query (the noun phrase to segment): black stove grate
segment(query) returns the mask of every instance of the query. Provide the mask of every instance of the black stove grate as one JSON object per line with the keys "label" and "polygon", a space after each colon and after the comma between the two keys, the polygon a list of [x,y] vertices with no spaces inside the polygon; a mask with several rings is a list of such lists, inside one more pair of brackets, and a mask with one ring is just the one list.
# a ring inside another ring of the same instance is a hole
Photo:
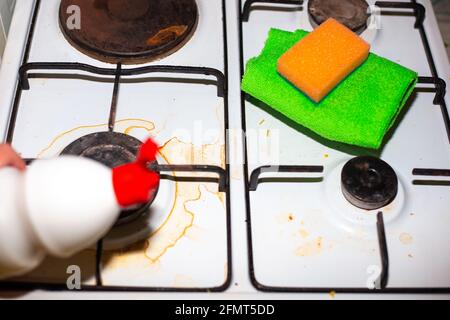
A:
{"label": "black stove grate", "polygon": [[[114,68],[100,68],[90,65],[78,63],[52,62],[28,62],[31,46],[39,12],[41,0],[36,0],[33,16],[22,63],[19,72],[19,79],[7,134],[7,143],[13,142],[15,126],[23,90],[31,90],[29,78],[49,78],[57,75],[46,73],[39,73],[31,71],[80,71],[103,76],[114,77],[114,83],[108,125],[109,132],[114,132],[117,104],[121,81],[123,77],[155,73],[164,73],[213,76],[216,78],[217,96],[224,100],[224,120],[225,156],[228,160],[229,142],[227,135],[229,127],[228,100],[228,70],[226,16],[225,0],[221,0],[222,16],[224,59],[224,67],[225,73],[213,68],[188,66],[154,65],[134,68],[124,69],[120,63]],[[230,172],[229,164],[225,164],[225,168],[211,165],[168,165],[152,164],[149,169],[159,172],[162,179],[171,181],[217,183],[220,191],[226,194],[227,247],[227,269],[226,280],[221,286],[210,288],[201,288],[145,287],[107,286],[103,285],[101,264],[103,252],[103,241],[101,240],[97,243],[95,273],[96,285],[84,285],[81,290],[90,291],[124,291],[147,292],[222,292],[229,288],[232,276],[231,235],[230,190],[229,184]],[[66,283],[48,283],[17,281],[1,281],[0,290],[31,290],[35,289],[54,290],[68,290]],[[168,172],[201,173],[212,173],[217,174],[219,178],[203,177],[173,176],[166,173]],[[67,79],[76,78],[80,75],[67,75]],[[175,81],[189,81],[178,77]],[[31,163],[34,159],[26,159],[27,164]],[[206,78],[204,82],[210,82]]]}
{"label": "black stove grate", "polygon": [[[285,287],[267,286],[259,283],[255,276],[253,250],[252,228],[250,198],[250,192],[256,192],[258,185],[263,179],[259,179],[260,175],[267,172],[278,173],[320,173],[324,172],[324,167],[320,166],[279,165],[275,166],[267,165],[255,169],[249,174],[247,147],[246,141],[244,141],[245,154],[244,171],[244,177],[246,192],[247,227],[249,272],[252,284],[258,290],[266,292],[305,293],[327,293],[331,292],[348,293],[403,293],[407,294],[422,293],[450,293],[450,288],[393,288],[388,286],[389,264],[389,259],[383,214],[380,210],[377,216],[377,232],[382,272],[375,287],[376,289],[371,290],[366,288],[343,288],[301,287]],[[414,26],[419,31],[431,72],[432,77],[419,77],[418,84],[433,85],[430,91],[435,93],[434,104],[441,107],[444,122],[449,143],[450,143],[450,119],[444,98],[445,96],[446,84],[444,80],[439,78],[423,23],[425,19],[426,11],[423,5],[411,0],[411,2],[378,1],[374,4],[382,10],[387,8],[412,10],[416,18]],[[244,73],[243,24],[249,21],[251,11],[257,7],[253,4],[276,4],[292,6],[303,6],[303,0],[248,0],[244,2],[239,0],[239,8],[242,9],[239,24],[241,77]],[[412,170],[414,176],[450,177],[450,170],[444,169],[422,169],[416,168]],[[413,185],[442,186],[450,186],[450,181],[434,180],[412,180]],[[242,131],[246,133],[246,112],[245,103],[248,97],[245,92],[241,92]],[[309,178],[308,181],[317,182],[322,182],[324,178]],[[277,177],[277,181],[290,179]],[[302,178],[299,183],[306,181]],[[265,10],[271,10],[268,6]]]}

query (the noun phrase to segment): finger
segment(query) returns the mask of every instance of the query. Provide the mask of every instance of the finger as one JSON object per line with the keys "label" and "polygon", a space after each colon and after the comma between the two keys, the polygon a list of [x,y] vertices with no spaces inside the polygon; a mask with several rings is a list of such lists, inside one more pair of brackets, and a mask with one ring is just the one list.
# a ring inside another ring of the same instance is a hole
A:
{"label": "finger", "polygon": [[3,146],[1,146],[0,151],[0,168],[3,167],[8,166],[12,166],[22,171],[26,169],[26,165],[24,161],[21,158],[10,146],[6,145]]}
{"label": "finger", "polygon": [[13,152],[12,151],[9,165],[10,165],[16,168],[21,171],[23,171],[26,169],[26,165],[24,161],[17,153]]}

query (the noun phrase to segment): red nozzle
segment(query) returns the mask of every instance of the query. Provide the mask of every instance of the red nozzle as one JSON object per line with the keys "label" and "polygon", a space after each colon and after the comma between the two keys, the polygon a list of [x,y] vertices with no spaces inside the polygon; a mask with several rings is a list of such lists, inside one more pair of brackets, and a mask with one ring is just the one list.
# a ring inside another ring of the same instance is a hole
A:
{"label": "red nozzle", "polygon": [[136,162],[117,167],[118,168],[113,169],[113,184],[117,200],[119,205],[124,208],[140,204],[145,204],[150,200],[151,192],[157,188],[159,184],[160,178],[159,174],[148,169],[147,164],[156,160],[156,155],[159,148],[157,144],[149,138],[140,148]]}
{"label": "red nozzle", "polygon": [[159,147],[152,139],[148,139],[141,147],[138,154],[137,158],[137,162],[146,164],[150,162],[156,161],[156,157]]}

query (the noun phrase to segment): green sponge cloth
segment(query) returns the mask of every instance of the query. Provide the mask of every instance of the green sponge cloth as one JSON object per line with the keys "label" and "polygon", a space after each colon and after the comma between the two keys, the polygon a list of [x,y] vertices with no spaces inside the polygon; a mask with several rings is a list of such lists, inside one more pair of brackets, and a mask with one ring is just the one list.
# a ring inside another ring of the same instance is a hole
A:
{"label": "green sponge cloth", "polygon": [[319,103],[315,103],[278,73],[276,68],[278,59],[291,47],[309,33],[300,29],[293,33],[272,28],[261,55],[249,60],[242,83],[242,90],[263,102],[293,121],[313,131],[327,139],[377,150],[381,145],[385,135],[392,125],[414,88],[418,78],[416,73],[395,63],[371,53],[365,63],[353,72]]}

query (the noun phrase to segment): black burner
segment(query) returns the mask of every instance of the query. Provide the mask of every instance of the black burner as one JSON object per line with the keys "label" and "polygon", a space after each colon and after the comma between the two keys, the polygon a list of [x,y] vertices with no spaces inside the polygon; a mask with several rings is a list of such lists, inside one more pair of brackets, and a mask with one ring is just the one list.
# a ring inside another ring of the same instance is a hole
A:
{"label": "black burner", "polygon": [[[84,136],[78,139],[65,148],[60,155],[73,155],[85,157],[99,162],[111,168],[112,168],[135,161],[139,149],[142,143],[138,139],[124,134],[113,132],[100,132]],[[158,190],[155,190],[150,200],[147,204],[123,211],[116,225],[123,224],[134,220],[145,213],[155,198]]]}
{"label": "black burner", "polygon": [[333,18],[346,26],[350,29],[357,33],[360,33],[365,30],[369,16],[368,10],[369,6],[365,0],[310,0],[308,3],[308,11],[313,23],[319,25],[326,21],[329,18]]}
{"label": "black burner", "polygon": [[385,206],[392,202],[396,196],[398,191],[398,180],[395,172],[390,165],[380,159],[374,157],[365,156],[361,157],[357,157],[351,160],[344,166],[341,176],[341,185],[344,196],[349,202],[357,207],[368,210],[374,210]]}

